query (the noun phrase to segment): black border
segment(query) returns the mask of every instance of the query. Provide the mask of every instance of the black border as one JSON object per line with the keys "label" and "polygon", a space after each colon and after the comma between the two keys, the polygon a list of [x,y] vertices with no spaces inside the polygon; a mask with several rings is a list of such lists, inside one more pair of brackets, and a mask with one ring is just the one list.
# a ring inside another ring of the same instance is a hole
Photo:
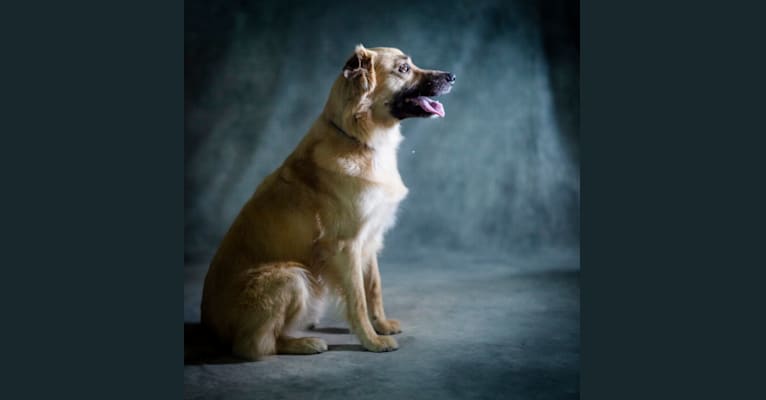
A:
{"label": "black border", "polygon": [[764,218],[764,181],[763,133],[764,54],[759,38],[765,38],[761,10],[744,8],[743,2],[711,4],[700,2],[624,2],[583,0],[581,8],[581,78],[582,196],[581,293],[582,355],[581,398],[586,399],[683,399],[764,398],[764,387],[756,377],[763,349],[763,314]]}
{"label": "black border", "polygon": [[90,398],[129,399],[182,397],[183,312],[183,2],[174,0],[157,2],[139,1],[125,3],[83,2],[4,4],[0,14],[4,33],[3,75],[2,162],[3,268],[2,285],[4,361],[6,368],[3,390],[4,398]]}

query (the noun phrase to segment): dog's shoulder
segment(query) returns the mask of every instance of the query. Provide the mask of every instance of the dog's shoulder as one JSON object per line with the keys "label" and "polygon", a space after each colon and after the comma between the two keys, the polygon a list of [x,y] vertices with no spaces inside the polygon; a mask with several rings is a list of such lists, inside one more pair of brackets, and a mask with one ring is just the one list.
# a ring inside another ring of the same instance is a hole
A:
{"label": "dog's shoulder", "polygon": [[[299,181],[318,193],[332,193],[339,197],[347,199],[364,198],[365,202],[372,201],[396,202],[402,200],[408,192],[398,171],[396,155],[398,141],[395,137],[390,143],[383,143],[377,147],[362,146],[334,133],[311,130],[284,163],[279,174],[282,179],[290,182]],[[397,135],[398,131],[391,134]]]}

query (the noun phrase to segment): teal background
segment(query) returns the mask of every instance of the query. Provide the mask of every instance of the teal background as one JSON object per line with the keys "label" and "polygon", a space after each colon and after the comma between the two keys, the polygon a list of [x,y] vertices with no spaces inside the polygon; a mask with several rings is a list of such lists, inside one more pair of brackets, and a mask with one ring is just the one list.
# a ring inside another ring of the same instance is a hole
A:
{"label": "teal background", "polygon": [[577,2],[485,1],[459,1],[313,2],[277,1],[250,2],[189,0],[185,4],[185,261],[206,263],[240,208],[265,176],[281,164],[322,109],[331,85],[356,44],[397,47],[411,55],[418,66],[452,71],[458,78],[452,94],[439,98],[446,108],[446,119],[403,121],[404,138],[399,155],[400,172],[411,193],[401,206],[397,225],[387,236],[384,257],[394,258],[445,250],[494,255],[534,253],[550,248],[573,250],[579,249],[579,51]]}

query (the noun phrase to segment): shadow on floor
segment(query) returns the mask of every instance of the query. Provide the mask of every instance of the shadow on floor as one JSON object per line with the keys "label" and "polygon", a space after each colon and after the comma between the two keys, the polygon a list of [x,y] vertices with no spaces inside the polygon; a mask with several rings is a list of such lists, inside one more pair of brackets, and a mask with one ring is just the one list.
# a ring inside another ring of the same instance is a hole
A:
{"label": "shadow on floor", "polygon": [[218,342],[211,332],[199,323],[184,323],[184,365],[215,364],[229,364],[244,363],[248,361],[239,359],[232,355],[227,347]]}
{"label": "shadow on floor", "polygon": [[347,328],[329,327],[313,327],[309,329],[314,332],[330,334],[349,334],[350,332],[351,331]]}
{"label": "shadow on floor", "polygon": [[[228,347],[220,343],[211,332],[199,323],[184,323],[184,365],[219,364],[232,364],[245,363],[249,361],[238,358],[231,354]],[[330,344],[327,351],[366,351],[362,345],[358,344]],[[336,327],[317,327],[310,330],[322,334],[350,334],[349,329]]]}

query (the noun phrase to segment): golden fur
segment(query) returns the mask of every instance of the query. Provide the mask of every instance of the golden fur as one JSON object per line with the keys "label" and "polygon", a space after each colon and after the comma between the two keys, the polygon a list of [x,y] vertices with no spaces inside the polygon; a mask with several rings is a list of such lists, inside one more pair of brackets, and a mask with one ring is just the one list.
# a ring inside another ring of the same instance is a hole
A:
{"label": "golden fur", "polygon": [[364,48],[360,44],[333,86],[324,110],[297,147],[281,166],[261,183],[234,221],[213,258],[205,282],[202,304],[202,322],[232,347],[233,353],[248,360],[278,353],[308,354],[326,351],[327,344],[319,338],[295,338],[288,336],[289,329],[299,324],[317,323],[323,297],[329,293],[340,295],[351,329],[366,349],[376,352],[395,350],[398,344],[391,334],[400,333],[399,322],[385,316],[377,256],[383,245],[383,234],[394,225],[396,208],[408,192],[397,170],[396,150],[402,138],[398,119],[391,116],[388,107],[394,95],[406,85],[411,85],[428,72],[414,66],[406,77],[396,73],[396,64],[408,59],[401,51],[391,48]]}

